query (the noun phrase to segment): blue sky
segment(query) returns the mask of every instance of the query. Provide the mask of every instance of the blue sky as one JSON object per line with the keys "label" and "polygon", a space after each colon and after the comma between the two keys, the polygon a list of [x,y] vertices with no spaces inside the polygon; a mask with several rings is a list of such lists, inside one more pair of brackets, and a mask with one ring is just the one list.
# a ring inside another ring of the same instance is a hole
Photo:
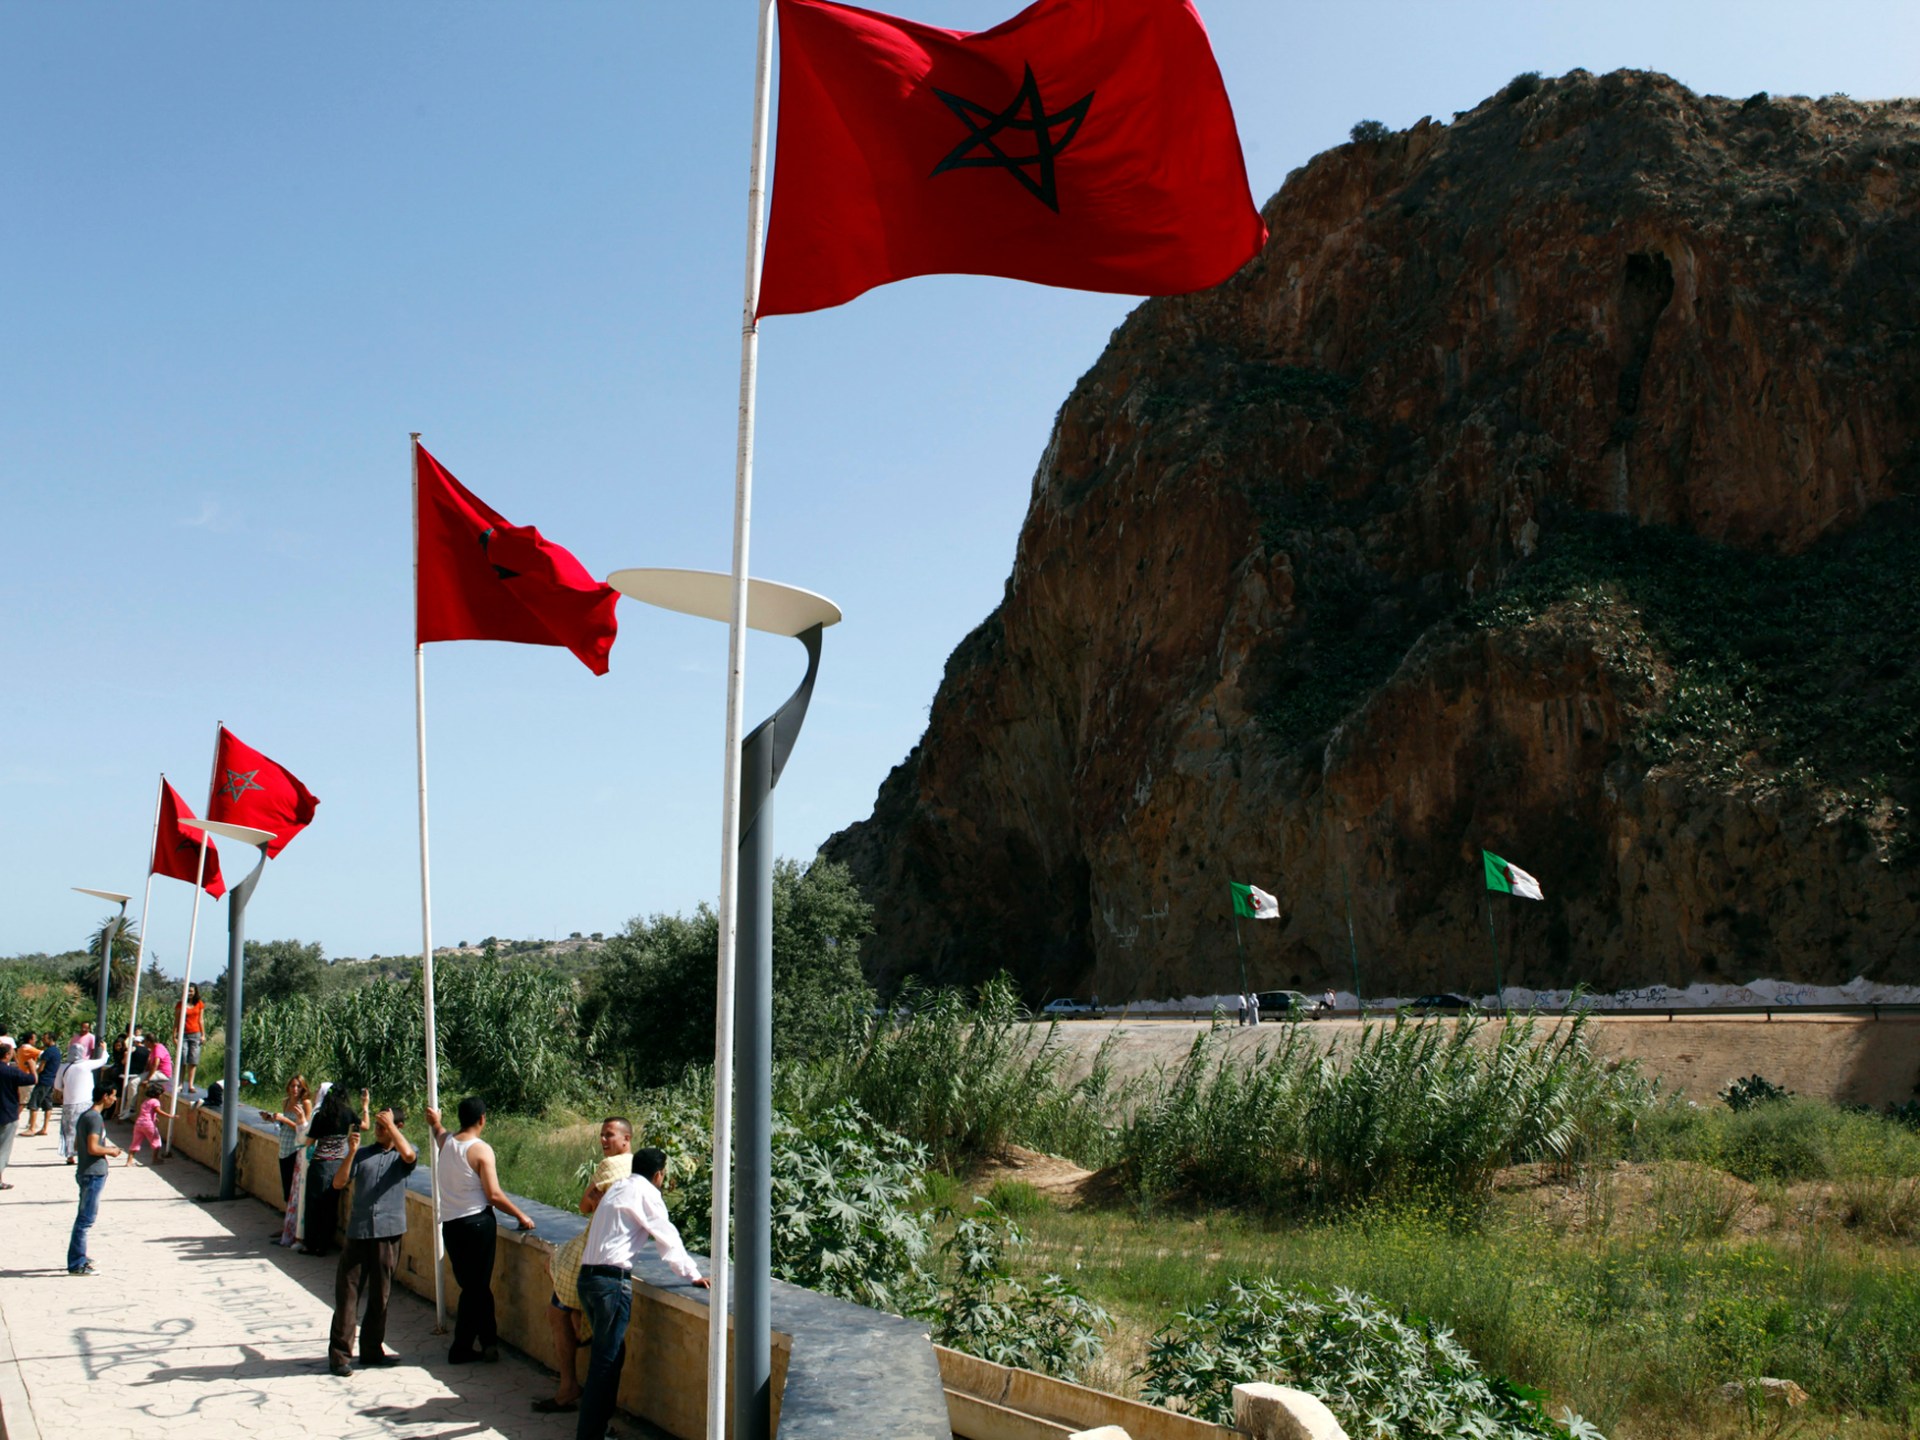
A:
{"label": "blue sky", "polygon": [[[298,773],[323,800],[317,821],[273,865],[249,911],[250,934],[320,940],[331,956],[418,950],[406,439],[410,429],[496,509],[569,545],[596,574],[630,564],[727,567],[754,10],[750,3],[422,4],[5,5],[0,10],[0,486],[9,544],[0,593],[0,954],[78,944],[100,913],[74,886],[140,890],[158,772],[202,805],[217,721]],[[779,795],[777,849],[799,856],[869,810],[878,783],[918,739],[946,654],[1001,596],[1034,467],[1056,408],[1132,303],[978,278],[932,278],[884,288],[839,310],[764,325],[753,570],[833,596],[848,617],[829,637],[816,705]],[[611,676],[597,680],[562,651],[478,643],[429,647],[436,940],[614,930],[630,915],[687,909],[717,892],[725,627],[625,606]],[[1707,93],[1920,93],[1920,6],[1904,4],[1344,4],[1201,0],[1238,114],[1256,199],[1364,117],[1397,127],[1471,107],[1520,70],[1658,68]],[[798,679],[798,646],[757,639],[748,668],[751,721]],[[184,951],[190,888],[155,882],[151,950],[176,973]],[[1013,0],[918,0],[913,17],[970,30],[1005,19]],[[202,973],[220,951],[221,905],[203,913]]]}

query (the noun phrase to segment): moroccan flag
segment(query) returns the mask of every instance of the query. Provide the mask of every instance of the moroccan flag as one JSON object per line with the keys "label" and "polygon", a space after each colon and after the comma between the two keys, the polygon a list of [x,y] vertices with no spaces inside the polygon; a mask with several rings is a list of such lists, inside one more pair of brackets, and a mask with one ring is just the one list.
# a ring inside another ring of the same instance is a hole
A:
{"label": "moroccan flag", "polygon": [[[201,842],[204,832],[185,828],[178,823],[183,819],[198,818],[171,784],[163,779],[159,819],[149,873],[193,883],[199,871]],[[209,836],[207,840],[203,889],[216,900],[223,896],[226,889],[221,872],[217,848]]]}
{"label": "moroccan flag", "polygon": [[1544,900],[1542,886],[1534,876],[1488,851],[1482,850],[1487,890],[1509,893],[1525,898]]}
{"label": "moroccan flag", "polygon": [[1191,0],[1040,0],[999,26],[976,34],[942,29],[826,0],[780,0],[780,90],[775,185],[759,306],[762,317],[838,306],[876,285],[935,272],[993,275],[1071,288],[1134,294],[1171,294],[1203,289],[1224,281],[1260,250],[1268,233],[1252,200],[1234,119],[1206,33]]}
{"label": "moroccan flag", "polygon": [[597,675],[605,675],[616,632],[617,591],[595,580],[569,551],[545,539],[535,527],[515,527],[465,487],[422,447],[416,446],[417,549],[416,632],[418,643],[479,639],[566,647]]}
{"label": "moroccan flag", "polygon": [[267,757],[244,744],[222,726],[219,733],[213,789],[208,818],[270,831],[275,837],[267,846],[268,858],[276,858],[297,834],[312,821],[319,801],[295,776]]}
{"label": "moroccan flag", "polygon": [[1230,882],[1234,911],[1236,915],[1257,919],[1279,919],[1277,898],[1253,885]]}

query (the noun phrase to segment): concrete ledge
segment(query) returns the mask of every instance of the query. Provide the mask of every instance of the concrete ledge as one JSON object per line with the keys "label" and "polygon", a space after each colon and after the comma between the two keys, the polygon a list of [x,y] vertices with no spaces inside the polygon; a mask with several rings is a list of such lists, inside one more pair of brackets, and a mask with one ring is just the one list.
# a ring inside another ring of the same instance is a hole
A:
{"label": "concrete ledge", "polygon": [[970,1440],[1017,1440],[1012,1431],[969,1428],[962,1420],[987,1426],[1002,1412],[1049,1422],[1051,1429],[1019,1433],[1064,1436],[1105,1427],[1119,1427],[1134,1440],[1231,1440],[1235,1432],[1190,1416],[1037,1373],[1001,1365],[940,1346],[934,1346],[954,1417],[953,1432]]}
{"label": "concrete ledge", "polygon": [[[939,1363],[923,1326],[775,1280],[772,1287],[774,1420],[781,1440],[948,1440],[952,1433]],[[685,1440],[704,1440],[708,1323],[707,1292],[676,1277],[649,1248],[636,1265],[633,1314],[619,1394],[620,1407]],[[538,1227],[529,1235],[508,1226],[500,1231],[493,1285],[502,1340],[552,1368],[554,1361],[547,1318],[549,1253],[586,1227],[585,1217],[520,1199]],[[407,1229],[396,1277],[403,1286],[431,1300],[434,1291],[430,1182],[423,1164],[409,1182]],[[239,1188],[281,1208],[277,1134],[243,1118],[237,1166]],[[221,1115],[183,1102],[173,1137],[177,1152],[218,1171]],[[443,1279],[450,1313],[459,1293],[449,1269]]]}

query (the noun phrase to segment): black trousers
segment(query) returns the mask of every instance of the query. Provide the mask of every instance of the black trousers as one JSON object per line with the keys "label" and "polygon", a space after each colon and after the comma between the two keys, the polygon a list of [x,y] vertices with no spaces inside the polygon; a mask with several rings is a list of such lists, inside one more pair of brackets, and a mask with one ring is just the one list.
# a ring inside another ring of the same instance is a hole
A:
{"label": "black trousers", "polygon": [[477,1351],[496,1346],[498,1337],[494,1298],[491,1289],[497,1242],[497,1222],[490,1206],[477,1214],[443,1222],[442,1228],[447,1258],[460,1292],[450,1351],[452,1359],[471,1359]]}
{"label": "black trousers", "polygon": [[359,1349],[362,1360],[378,1359],[382,1352],[392,1280],[400,1250],[401,1236],[388,1238],[348,1239],[342,1251],[336,1272],[335,1309],[329,1340],[329,1360],[345,1364],[351,1359],[355,1345],[356,1312],[361,1294],[366,1294],[366,1313],[358,1328]]}
{"label": "black trousers", "polygon": [[298,1154],[279,1157],[279,1169],[282,1182],[283,1199],[282,1203],[283,1213],[286,1202],[291,1198],[292,1186],[297,1166]]}
{"label": "black trousers", "polygon": [[315,1160],[309,1166],[303,1202],[305,1213],[305,1244],[311,1253],[322,1255],[333,1252],[339,1225],[343,1192],[332,1189],[332,1180],[345,1159]]}

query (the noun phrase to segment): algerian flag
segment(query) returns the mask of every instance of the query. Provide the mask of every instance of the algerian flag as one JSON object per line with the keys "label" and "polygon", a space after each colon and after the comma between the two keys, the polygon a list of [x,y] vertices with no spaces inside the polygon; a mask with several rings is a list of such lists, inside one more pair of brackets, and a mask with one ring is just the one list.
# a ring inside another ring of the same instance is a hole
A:
{"label": "algerian flag", "polygon": [[1489,890],[1515,894],[1520,897],[1537,900],[1544,900],[1543,888],[1534,876],[1489,851],[1483,850],[1486,885]]}
{"label": "algerian flag", "polygon": [[1235,915],[1258,919],[1279,919],[1277,898],[1253,885],[1230,882]]}

